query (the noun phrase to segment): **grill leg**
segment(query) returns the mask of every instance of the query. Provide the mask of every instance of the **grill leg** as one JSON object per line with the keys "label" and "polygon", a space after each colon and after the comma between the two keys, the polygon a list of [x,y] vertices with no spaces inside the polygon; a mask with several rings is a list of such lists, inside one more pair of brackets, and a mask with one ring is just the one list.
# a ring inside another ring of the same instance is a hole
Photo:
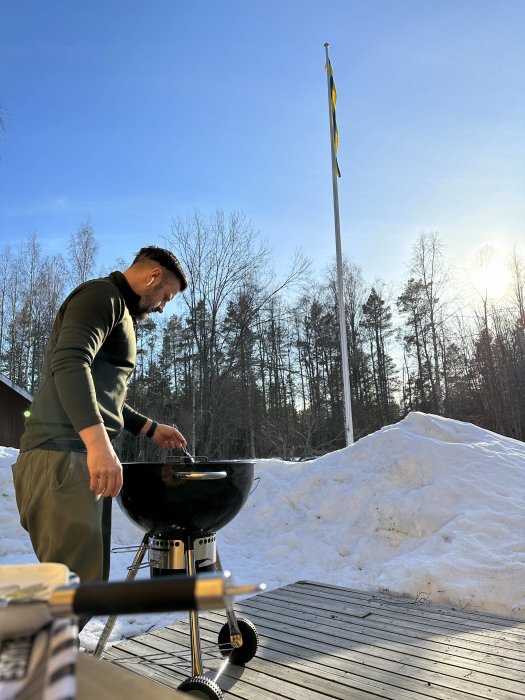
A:
{"label": "grill leg", "polygon": [[[196,610],[189,611],[190,634],[192,665],[192,676],[201,676],[203,673],[200,640],[200,633],[198,615]],[[195,576],[195,567],[194,542],[192,537],[188,535],[186,543],[186,571],[189,576]]]}
{"label": "grill leg", "polygon": [[[138,550],[131,566],[129,567],[127,576],[125,580],[127,582],[134,580],[136,576],[137,571],[141,564],[148,549],[148,545],[149,533],[146,533]],[[94,654],[95,658],[99,658],[103,652],[108,639],[116,622],[118,616],[112,614],[107,620],[96,647]]]}
{"label": "grill leg", "polygon": [[[230,642],[233,648],[237,648],[242,646],[243,642],[242,636],[232,604],[228,603],[225,608],[230,636]],[[216,571],[223,572],[222,564],[220,558],[218,548],[216,551]]]}

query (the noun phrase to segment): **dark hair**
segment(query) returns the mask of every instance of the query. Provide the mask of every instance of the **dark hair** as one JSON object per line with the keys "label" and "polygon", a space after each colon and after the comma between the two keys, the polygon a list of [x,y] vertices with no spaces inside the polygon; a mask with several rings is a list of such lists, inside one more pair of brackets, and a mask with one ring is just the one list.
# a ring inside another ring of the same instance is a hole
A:
{"label": "dark hair", "polygon": [[181,284],[181,291],[184,291],[188,285],[188,278],[178,258],[169,250],[154,245],[141,248],[138,252],[132,264],[140,263],[146,260],[154,261],[174,274],[179,280]]}

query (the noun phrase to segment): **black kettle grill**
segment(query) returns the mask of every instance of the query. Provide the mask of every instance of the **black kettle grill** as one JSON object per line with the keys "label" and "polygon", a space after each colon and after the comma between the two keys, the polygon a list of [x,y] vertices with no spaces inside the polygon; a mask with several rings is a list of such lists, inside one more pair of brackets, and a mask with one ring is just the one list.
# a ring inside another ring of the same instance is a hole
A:
{"label": "black kettle grill", "polygon": [[[216,531],[223,527],[237,515],[248,498],[254,479],[254,463],[246,461],[209,461],[205,458],[191,458],[185,457],[164,463],[150,462],[123,463],[123,485],[117,500],[124,513],[146,533],[129,569],[127,580],[133,580],[148,551],[150,574],[154,577],[179,573],[194,576],[206,572],[223,571],[216,545]],[[227,600],[226,609],[227,622],[219,632],[218,641],[220,651],[231,663],[242,665],[255,656],[258,644],[257,632],[250,620],[236,617],[231,602]],[[215,700],[221,700],[223,696],[219,686],[203,674],[198,615],[194,609],[189,611],[192,675],[179,686],[179,690]],[[95,657],[101,655],[117,618],[112,615],[107,621],[96,648]]]}

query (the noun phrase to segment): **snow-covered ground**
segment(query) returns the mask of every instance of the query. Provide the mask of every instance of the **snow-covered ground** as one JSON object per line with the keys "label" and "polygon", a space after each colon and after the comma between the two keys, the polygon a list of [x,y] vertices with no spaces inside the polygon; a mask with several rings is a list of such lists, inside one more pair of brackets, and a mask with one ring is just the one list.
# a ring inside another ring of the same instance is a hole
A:
{"label": "snow-covered ground", "polygon": [[[265,582],[270,589],[298,580],[311,580],[372,591],[385,591],[439,604],[484,611],[525,619],[525,444],[468,424],[423,413],[411,413],[401,422],[385,427],[346,448],[306,463],[292,463],[275,460],[257,460],[258,483],[240,514],[217,535],[222,564],[233,572],[234,583]],[[16,449],[0,447],[0,564],[35,563],[28,535],[20,526],[12,487],[10,466],[16,458]],[[154,626],[163,626],[181,615],[120,616],[111,639],[137,635]],[[142,540],[143,533],[114,506],[113,546],[136,545]],[[124,552],[113,554],[111,579],[123,580],[134,553]],[[92,619],[81,635],[82,645],[92,650],[103,628],[103,618]]]}

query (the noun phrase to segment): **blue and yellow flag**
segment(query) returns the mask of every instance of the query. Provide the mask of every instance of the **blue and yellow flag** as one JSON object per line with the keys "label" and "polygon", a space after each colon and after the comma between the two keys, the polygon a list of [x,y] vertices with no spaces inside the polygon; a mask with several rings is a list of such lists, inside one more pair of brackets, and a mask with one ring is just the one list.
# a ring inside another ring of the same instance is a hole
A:
{"label": "blue and yellow flag", "polygon": [[338,141],[338,133],[335,108],[337,99],[337,94],[335,84],[333,77],[333,72],[330,60],[328,60],[328,65],[330,84],[330,99],[331,115],[333,130],[334,147],[336,156],[335,161],[338,177],[341,177],[337,159]]}

